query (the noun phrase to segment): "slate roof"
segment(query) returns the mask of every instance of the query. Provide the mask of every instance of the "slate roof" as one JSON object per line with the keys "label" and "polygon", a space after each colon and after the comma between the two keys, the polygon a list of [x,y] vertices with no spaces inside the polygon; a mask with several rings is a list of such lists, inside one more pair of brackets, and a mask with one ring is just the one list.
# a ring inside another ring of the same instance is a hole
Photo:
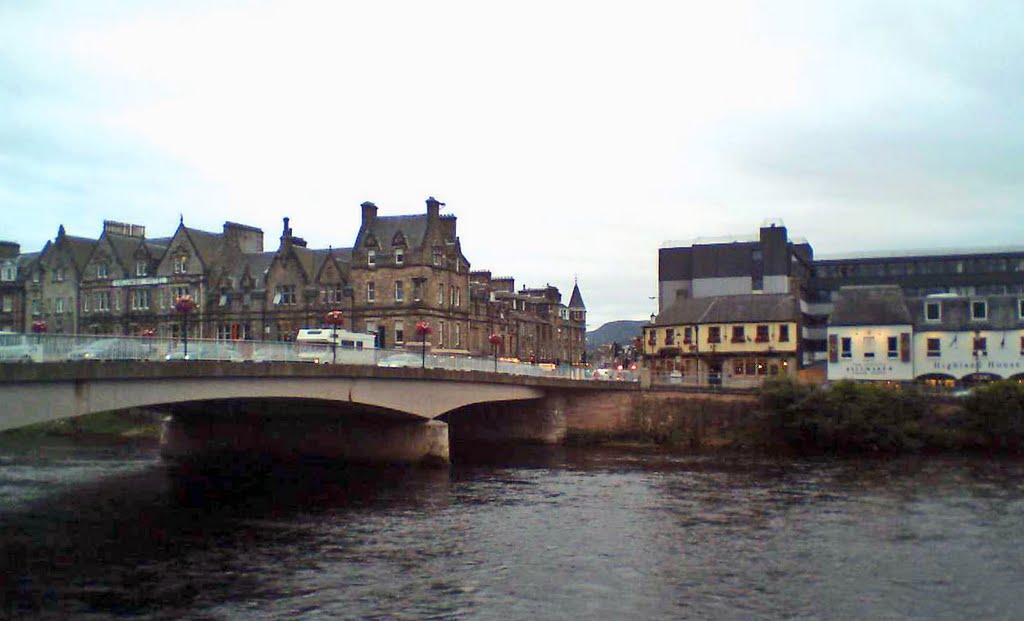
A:
{"label": "slate roof", "polygon": [[[1011,330],[1024,328],[1024,320],[1020,316],[1020,296],[998,296],[968,297],[938,296],[908,299],[907,306],[912,316],[915,330],[925,331]],[[987,301],[987,320],[971,320],[971,305],[973,301]],[[926,321],[925,316],[925,304],[937,301],[941,306],[940,321]]]}
{"label": "slate roof", "polygon": [[83,271],[95,247],[97,240],[86,238],[64,235],[63,239],[71,255],[76,268],[79,273]]}
{"label": "slate roof", "polygon": [[368,235],[372,234],[377,240],[382,251],[391,251],[394,247],[392,243],[396,232],[400,232],[404,235],[406,242],[406,247],[411,249],[421,247],[427,230],[428,217],[425,213],[421,215],[384,216],[375,217],[369,227]]}
{"label": "slate roof", "polygon": [[901,288],[895,284],[885,286],[853,286],[841,287],[832,312],[829,318],[829,325],[838,326],[877,325],[908,325],[912,323],[912,317],[907,307]]}
{"label": "slate roof", "polygon": [[799,308],[796,298],[787,294],[747,294],[743,295],[719,296],[703,298],[685,298],[679,300],[656,317],[655,325],[704,324],[770,321],[796,321],[799,317]]}
{"label": "slate roof", "polygon": [[574,284],[574,288],[572,292],[568,306],[569,309],[574,310],[585,310],[586,308],[579,289],[578,284]]}
{"label": "slate roof", "polygon": [[219,233],[215,233],[184,227],[186,233],[190,239],[206,269],[211,270],[220,254],[220,250],[223,239],[223,235]]}
{"label": "slate roof", "polygon": [[142,238],[120,235],[107,232],[106,237],[116,258],[123,268],[130,271],[134,268],[132,260],[135,252],[142,242]]}

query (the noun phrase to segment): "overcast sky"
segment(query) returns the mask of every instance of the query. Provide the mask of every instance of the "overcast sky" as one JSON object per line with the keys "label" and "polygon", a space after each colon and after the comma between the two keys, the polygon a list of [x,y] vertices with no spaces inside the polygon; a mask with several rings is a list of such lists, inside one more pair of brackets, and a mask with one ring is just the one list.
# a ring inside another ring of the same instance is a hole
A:
{"label": "overcast sky", "polygon": [[593,328],[611,319],[642,319],[655,309],[658,247],[665,241],[755,232],[765,218],[782,218],[792,236],[808,238],[818,255],[880,250],[1024,245],[1024,2],[827,2],[462,2],[60,2],[0,0],[0,237],[38,251],[63,222],[69,234],[98,237],[103,218],[144,224],[150,237],[171,235],[181,214],[189,227],[218,231],[226,219],[261,227],[269,250],[276,249],[284,215],[311,247],[350,246],[359,226],[359,203],[372,199],[384,215],[419,213],[430,194],[447,203],[445,212],[457,215],[463,249],[473,268],[516,277],[518,286],[558,285],[566,301],[577,276]]}

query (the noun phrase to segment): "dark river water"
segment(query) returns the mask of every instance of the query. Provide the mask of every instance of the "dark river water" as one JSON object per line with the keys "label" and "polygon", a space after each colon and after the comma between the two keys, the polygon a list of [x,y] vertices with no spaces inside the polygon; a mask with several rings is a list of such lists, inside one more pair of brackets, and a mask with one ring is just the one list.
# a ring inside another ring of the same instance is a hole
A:
{"label": "dark river water", "polygon": [[241,471],[233,480],[171,477],[151,448],[50,444],[0,444],[0,614],[13,618],[252,619],[1015,619],[1024,618],[1024,462],[1004,459],[928,457],[881,460],[806,460],[680,455],[640,449],[534,449],[501,456],[463,457],[448,470],[305,468]]}

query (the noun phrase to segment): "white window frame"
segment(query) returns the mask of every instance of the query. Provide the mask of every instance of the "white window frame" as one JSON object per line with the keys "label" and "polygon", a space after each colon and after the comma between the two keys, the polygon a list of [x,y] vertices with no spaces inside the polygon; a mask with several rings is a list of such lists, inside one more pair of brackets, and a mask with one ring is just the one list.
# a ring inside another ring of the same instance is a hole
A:
{"label": "white window frame", "polygon": [[2,312],[13,312],[13,296],[6,295],[2,297],[2,305],[0,308],[2,308]]}
{"label": "white window frame", "polygon": [[179,255],[174,257],[173,273],[178,274],[186,273],[188,257],[187,255]]}
{"label": "white window frame", "polygon": [[54,303],[54,314],[64,314],[65,302],[63,298],[55,298]]}
{"label": "white window frame", "polygon": [[444,283],[439,283],[438,287],[438,305],[443,307],[445,299],[445,287]]}
{"label": "white window frame", "polygon": [[[101,262],[96,264],[96,275],[97,279],[105,279],[109,278],[109,264],[105,262]],[[59,268],[56,273],[60,273]]]}
{"label": "white window frame", "polygon": [[143,277],[148,275],[148,266],[146,261],[142,260],[136,260],[136,276]]}
{"label": "white window frame", "polygon": [[404,265],[404,250],[400,248],[394,250],[395,265],[400,266]]}
{"label": "white window frame", "polygon": [[394,328],[395,344],[405,343],[404,334],[404,324],[401,320],[394,323]]}
{"label": "white window frame", "polygon": [[[942,314],[942,306],[940,302],[935,302],[925,301],[924,318],[927,323],[936,323],[941,322]],[[929,318],[929,309],[934,307],[937,311],[937,317],[933,318]]]}
{"label": "white window frame", "polygon": [[367,266],[371,268],[376,267],[376,251],[373,249],[369,249],[367,252]]}
{"label": "white window frame", "polygon": [[396,303],[404,302],[404,282],[400,280],[394,282],[395,283],[394,298]]}
{"label": "white window frame", "polygon": [[0,270],[0,280],[6,282],[10,282],[15,280],[16,276],[16,270],[13,265],[8,265],[3,266]]}
{"label": "white window frame", "polygon": [[375,282],[370,281],[366,283],[367,291],[367,303],[375,303]]}

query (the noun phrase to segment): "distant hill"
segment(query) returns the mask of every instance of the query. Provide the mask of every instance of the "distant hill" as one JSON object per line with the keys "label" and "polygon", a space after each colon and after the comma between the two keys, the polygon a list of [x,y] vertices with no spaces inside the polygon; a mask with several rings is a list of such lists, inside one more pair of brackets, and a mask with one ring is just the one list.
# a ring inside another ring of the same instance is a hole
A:
{"label": "distant hill", "polygon": [[596,330],[588,332],[586,336],[587,350],[592,351],[603,345],[610,344],[614,341],[624,346],[642,334],[642,328],[647,322],[640,320],[621,320],[605,323]]}

